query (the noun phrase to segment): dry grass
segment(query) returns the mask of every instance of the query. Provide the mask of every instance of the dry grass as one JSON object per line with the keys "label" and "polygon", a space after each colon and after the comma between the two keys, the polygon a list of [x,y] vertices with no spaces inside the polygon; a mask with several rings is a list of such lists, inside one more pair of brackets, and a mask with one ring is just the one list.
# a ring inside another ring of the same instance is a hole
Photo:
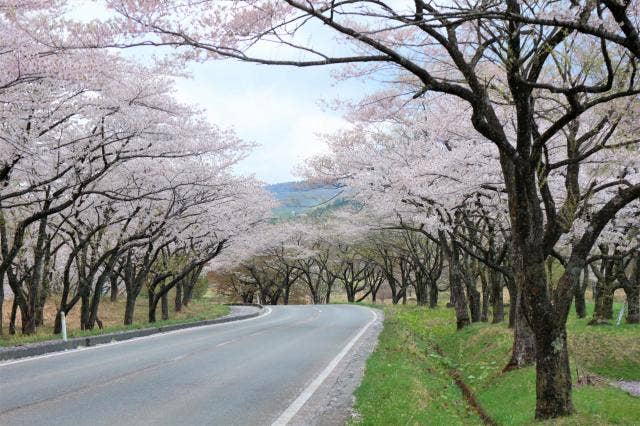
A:
{"label": "dry grass", "polygon": [[[110,302],[108,297],[102,300],[99,306],[99,318],[103,324],[103,330],[80,331],[80,307],[79,302],[67,317],[67,329],[70,337],[91,334],[96,334],[130,328],[141,328],[148,325],[148,300],[141,296],[137,300],[134,312],[134,324],[125,328],[123,324],[125,301],[124,296],[120,296],[116,302]],[[53,332],[53,328],[59,299],[55,298],[50,298],[45,305],[44,314],[44,325],[38,328],[37,333],[31,336],[21,336],[20,331],[20,315],[18,310],[16,324],[18,329],[16,335],[12,336],[8,334],[8,329],[12,300],[5,300],[3,308],[3,319],[4,334],[0,336],[0,346],[10,346],[32,342],[58,338]],[[228,312],[228,308],[220,304],[218,300],[209,294],[200,300],[195,300],[187,307],[183,307],[182,312],[177,313],[173,311],[173,299],[170,292],[169,307],[169,321],[157,321],[157,325],[169,323],[194,321],[213,318],[224,315]],[[159,305],[156,315],[159,320],[161,316]]]}

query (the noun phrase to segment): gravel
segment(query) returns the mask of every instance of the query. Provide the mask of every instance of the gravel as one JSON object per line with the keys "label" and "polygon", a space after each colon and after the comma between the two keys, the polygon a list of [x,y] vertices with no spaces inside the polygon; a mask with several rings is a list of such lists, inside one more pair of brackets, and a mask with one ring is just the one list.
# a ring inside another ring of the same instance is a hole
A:
{"label": "gravel", "polygon": [[632,395],[638,397],[640,397],[640,381],[616,381],[612,382],[612,384],[617,387],[621,389],[626,391]]}

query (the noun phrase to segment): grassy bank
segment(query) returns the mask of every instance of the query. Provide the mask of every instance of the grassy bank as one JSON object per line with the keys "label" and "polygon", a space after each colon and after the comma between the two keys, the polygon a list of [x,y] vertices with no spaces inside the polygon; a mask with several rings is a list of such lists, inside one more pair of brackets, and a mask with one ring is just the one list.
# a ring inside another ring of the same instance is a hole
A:
{"label": "grassy bank", "polygon": [[[95,329],[82,331],[79,326],[79,306],[75,307],[67,318],[68,337],[77,337],[100,334],[118,331],[143,328],[151,326],[148,322],[148,300],[142,296],[138,298],[134,313],[134,323],[128,327],[123,325],[125,302],[124,297],[120,297],[116,302],[111,302],[107,299],[101,301],[99,308],[99,317],[103,323],[104,329],[99,329],[96,325]],[[179,313],[173,312],[173,300],[170,298],[169,320],[156,322],[152,326],[157,326],[198,321],[215,318],[225,315],[229,312],[229,307],[225,306],[210,293],[199,299],[193,301]],[[16,335],[8,335],[8,329],[9,315],[11,307],[10,302],[5,301],[3,322],[4,326],[4,334],[0,336],[0,346],[12,346],[29,343],[60,338],[60,335],[53,335],[53,326],[56,313],[56,301],[52,300],[45,305],[44,318],[44,326],[39,327],[36,334],[27,336],[20,335],[19,329]],[[157,317],[160,318],[160,307],[158,307]],[[17,326],[19,327],[20,321],[18,314]]]}
{"label": "grassy bank", "polygon": [[[456,372],[470,388],[483,410],[497,423],[506,425],[534,423],[535,391],[535,369],[531,367],[507,373],[501,373],[510,356],[512,333],[505,325],[475,324],[460,332],[456,332],[453,310],[441,308],[434,310],[416,307],[386,306],[385,310],[386,320],[377,349],[368,361],[364,379],[356,394],[356,409],[361,417],[354,423],[369,425],[432,425],[482,424],[477,411],[470,408],[452,377],[452,371]],[[604,383],[593,385],[576,385],[576,370],[581,376],[592,374],[614,379],[640,380],[640,327],[627,325],[594,327],[585,326],[587,321],[571,317],[568,324],[574,381],[573,395],[576,412],[574,416],[547,423],[565,425],[640,424],[640,400]]]}

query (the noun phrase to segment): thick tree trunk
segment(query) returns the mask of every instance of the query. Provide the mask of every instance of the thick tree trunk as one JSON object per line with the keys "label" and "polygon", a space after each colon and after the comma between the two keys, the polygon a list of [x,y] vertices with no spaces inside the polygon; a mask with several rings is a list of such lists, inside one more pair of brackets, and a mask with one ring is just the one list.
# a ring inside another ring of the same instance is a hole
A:
{"label": "thick tree trunk", "polygon": [[504,370],[507,371],[531,365],[536,361],[536,346],[535,337],[529,325],[523,310],[521,292],[518,292],[515,297],[511,302],[511,306],[513,309],[514,326],[513,324],[514,336],[511,358]]}
{"label": "thick tree trunk", "polygon": [[458,249],[455,241],[452,240],[450,246],[443,231],[439,231],[439,236],[444,257],[448,263],[450,298],[451,303],[455,309],[456,315],[456,325],[459,330],[470,324],[469,311],[462,281],[463,281],[460,270]]}
{"label": "thick tree trunk", "polygon": [[612,285],[597,285],[597,291],[593,318],[590,322],[590,324],[596,324],[609,321],[613,318],[613,301],[614,289]]}
{"label": "thick tree trunk", "polygon": [[27,335],[33,334],[36,332],[35,319],[33,318],[32,311],[28,308],[24,308],[19,305],[20,310],[21,320],[21,330],[22,334]]}
{"label": "thick tree trunk", "polygon": [[355,295],[354,288],[348,284],[346,285],[345,286],[345,291],[346,289],[348,303],[354,303],[355,301]]}
{"label": "thick tree trunk", "polygon": [[429,282],[425,279],[424,274],[420,274],[421,276],[416,278],[416,281],[414,286],[416,298],[416,302],[418,306],[426,306],[429,302]]}
{"label": "thick tree trunk", "polygon": [[124,325],[129,325],[133,324],[134,316],[135,305],[137,296],[131,292],[127,292],[126,295],[125,309],[124,318]]}
{"label": "thick tree trunk", "polygon": [[[471,323],[469,316],[469,311],[467,307],[466,296],[465,298],[464,290],[460,281],[457,281],[459,277],[456,273],[450,273],[450,287],[452,303],[456,313],[456,324],[458,331]],[[454,268],[450,267],[449,269],[451,272]]]}
{"label": "thick tree trunk", "polygon": [[571,395],[572,388],[566,334],[566,329],[564,325],[555,330],[551,330],[547,333],[538,333],[536,341],[537,349],[536,362],[536,393],[537,397],[535,417],[539,420],[549,419],[571,414],[573,410]]}

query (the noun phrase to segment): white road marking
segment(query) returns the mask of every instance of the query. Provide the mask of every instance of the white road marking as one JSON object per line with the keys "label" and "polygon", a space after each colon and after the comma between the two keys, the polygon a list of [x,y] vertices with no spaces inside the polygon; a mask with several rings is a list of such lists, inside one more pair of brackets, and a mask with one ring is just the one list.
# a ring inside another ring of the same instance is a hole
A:
{"label": "white road marking", "polygon": [[302,392],[287,408],[272,424],[272,426],[285,426],[298,412],[317,390],[359,339],[378,318],[377,314],[374,310],[369,309],[373,315],[373,318],[353,337],[327,366]]}
{"label": "white road marking", "polygon": [[0,363],[0,368],[2,367],[35,360],[71,354],[97,349],[106,348],[121,344],[129,343],[142,340],[155,338],[178,333],[199,330],[224,325],[249,321],[261,318],[271,314],[272,310],[271,308],[267,307],[264,313],[255,317],[240,320],[194,327],[164,332],[134,338],[126,340],[118,341],[87,347],[79,347],[74,349],[46,354],[38,356],[24,358],[12,361]]}

